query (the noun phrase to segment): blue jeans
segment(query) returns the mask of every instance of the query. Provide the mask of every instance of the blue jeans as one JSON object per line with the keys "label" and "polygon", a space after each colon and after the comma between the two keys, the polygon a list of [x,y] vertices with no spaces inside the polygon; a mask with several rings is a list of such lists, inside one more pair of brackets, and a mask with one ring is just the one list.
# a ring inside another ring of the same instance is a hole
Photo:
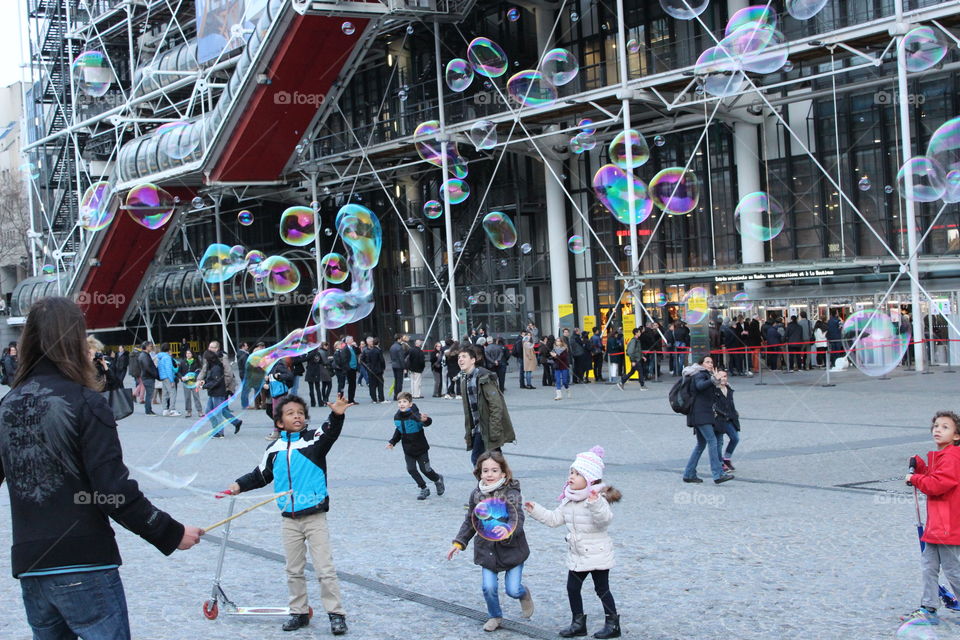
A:
{"label": "blue jeans", "polygon": [[[489,618],[503,618],[499,600],[499,578],[498,573],[482,567],[482,590],[487,606]],[[505,572],[504,581],[505,590],[508,596],[515,599],[520,599],[526,592],[526,588],[521,584],[523,565],[522,563]]]}
{"label": "blue jeans", "polygon": [[732,422],[728,422],[720,428],[715,430],[717,442],[717,451],[719,455],[723,448],[723,438],[725,434],[730,440],[729,441],[725,452],[721,455],[721,459],[730,459],[739,442],[740,438],[739,434]]}
{"label": "blue jeans", "polygon": [[35,640],[76,640],[79,634],[86,640],[127,640],[131,639],[126,602],[122,583],[117,569],[20,578],[22,594],[27,617]]}
{"label": "blue jeans", "polygon": [[528,387],[532,387],[532,379],[533,371],[523,371],[523,380],[524,384]]}
{"label": "blue jeans", "polygon": [[697,442],[691,454],[684,471],[683,477],[688,478],[693,478],[697,477],[697,466],[701,456],[705,448],[709,447],[709,454],[708,456],[710,463],[713,480],[720,478],[723,474],[716,435],[712,424],[694,426]]}
{"label": "blue jeans", "polygon": [[299,395],[298,393],[301,376],[295,376],[289,393],[292,395]]}
{"label": "blue jeans", "polygon": [[555,370],[554,374],[556,390],[560,391],[563,388],[569,388],[570,378],[570,372],[568,368],[564,370]]}
{"label": "blue jeans", "polygon": [[[239,421],[230,410],[228,405],[225,405],[220,412],[219,419],[215,418],[214,416],[210,416],[211,423],[216,427],[227,421],[235,425]],[[207,402],[205,410],[205,414],[210,414],[213,409],[222,403],[226,401],[227,397],[213,396],[208,396]]]}
{"label": "blue jeans", "polygon": [[253,390],[252,386],[243,384],[243,381],[241,381],[242,386],[241,389],[241,408],[245,409],[249,407],[249,398],[250,394]]}
{"label": "blue jeans", "polygon": [[152,402],[155,388],[156,380],[152,379],[142,378],[142,382],[144,387],[144,402],[145,414],[150,414],[154,413],[152,406]]}

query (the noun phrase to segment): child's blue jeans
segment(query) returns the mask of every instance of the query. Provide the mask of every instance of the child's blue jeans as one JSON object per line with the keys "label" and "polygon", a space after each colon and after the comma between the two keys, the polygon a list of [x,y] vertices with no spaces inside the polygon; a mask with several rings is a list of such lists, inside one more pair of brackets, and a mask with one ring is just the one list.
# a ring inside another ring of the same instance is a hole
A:
{"label": "child's blue jeans", "polygon": [[[490,618],[502,618],[503,616],[499,600],[499,578],[498,573],[482,567],[482,590]],[[522,563],[504,572],[504,582],[505,590],[508,596],[515,599],[520,599],[526,592],[526,588],[521,584],[523,565]]]}
{"label": "child's blue jeans", "polygon": [[554,374],[556,390],[560,390],[563,388],[569,388],[570,374],[569,368],[564,370],[555,370]]}

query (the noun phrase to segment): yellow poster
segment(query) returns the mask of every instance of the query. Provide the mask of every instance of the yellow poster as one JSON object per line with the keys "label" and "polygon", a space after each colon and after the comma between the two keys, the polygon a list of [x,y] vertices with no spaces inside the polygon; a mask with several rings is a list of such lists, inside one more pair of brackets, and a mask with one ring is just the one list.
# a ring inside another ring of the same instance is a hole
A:
{"label": "yellow poster", "polygon": [[562,328],[568,328],[572,330],[574,327],[574,309],[573,304],[560,304],[558,306],[559,328],[562,333]]}
{"label": "yellow poster", "polygon": [[[633,336],[632,333],[636,325],[634,315],[625,313],[622,315],[623,327],[623,336],[624,348],[626,351],[626,348]],[[630,371],[631,363],[628,357],[625,356],[625,371],[620,373],[622,374]]]}
{"label": "yellow poster", "polygon": [[[597,321],[595,316],[589,315],[585,315],[582,319],[582,334],[588,346],[589,345],[589,341],[592,336],[592,331],[595,326],[597,326]],[[589,366],[584,376],[589,379],[592,375],[592,366]],[[588,348],[588,354],[589,352],[589,347]]]}

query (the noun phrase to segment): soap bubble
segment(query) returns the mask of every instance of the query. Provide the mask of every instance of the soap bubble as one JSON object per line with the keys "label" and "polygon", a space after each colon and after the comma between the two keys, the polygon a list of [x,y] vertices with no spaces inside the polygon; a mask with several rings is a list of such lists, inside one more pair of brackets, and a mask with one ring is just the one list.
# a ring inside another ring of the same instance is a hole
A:
{"label": "soap bubble", "polygon": [[459,253],[463,251],[464,246],[462,241],[456,241],[453,245],[453,249],[455,253]]}
{"label": "soap bubble", "polygon": [[498,141],[498,134],[496,124],[488,120],[480,120],[473,125],[467,135],[474,145],[476,150],[486,150],[494,148]]}
{"label": "soap bubble", "polygon": [[568,248],[571,253],[575,255],[579,255],[584,254],[587,248],[583,236],[577,235],[571,235],[568,240]]}
{"label": "soap bubble", "polygon": [[824,8],[829,0],[786,0],[786,10],[789,15],[798,20],[806,20],[812,18]]}
{"label": "soap bubble", "polygon": [[689,324],[698,324],[704,320],[708,314],[708,295],[706,290],[702,287],[693,287],[683,297],[682,302],[685,306],[684,313],[684,320]]}
{"label": "soap bubble", "polygon": [[201,143],[201,137],[194,134],[192,123],[184,121],[178,121],[163,124],[152,132],[154,136],[160,137],[159,150],[162,154],[177,160],[183,160],[195,152]]}
{"label": "soap bubble", "polygon": [[562,86],[572,81],[577,75],[579,71],[579,64],[576,58],[569,50],[561,48],[555,48],[545,54],[540,65],[540,69],[543,76],[554,86]]}
{"label": "soap bubble", "polygon": [[792,61],[788,60],[783,64],[782,69],[785,72],[789,72],[793,70],[794,69],[794,65]]}
{"label": "soap bubble", "polygon": [[654,138],[654,143],[656,147],[661,147],[665,145],[666,141],[665,137],[662,135],[656,135]]}
{"label": "soap bubble", "polygon": [[629,257],[633,255],[633,249],[631,245],[625,245],[623,248],[623,252],[625,256]]}
{"label": "soap bubble", "polygon": [[735,53],[717,46],[706,49],[697,59],[694,70],[695,75],[703,77],[703,91],[717,97],[729,97],[740,91],[746,79],[740,62]]}
{"label": "soap bubble", "polygon": [[556,100],[558,96],[557,88],[539,71],[526,70],[513,75],[508,81],[508,93],[513,100],[521,105],[535,107],[546,105]]}
{"label": "soap bubble", "polygon": [[704,12],[708,6],[709,0],[660,0],[660,5],[667,14],[676,19],[683,20],[691,20]]}
{"label": "soap bubble", "polygon": [[492,212],[483,217],[482,226],[486,234],[492,245],[498,249],[507,249],[515,246],[517,239],[517,232],[513,222],[510,217],[501,212]]}
{"label": "soap bubble", "polygon": [[416,226],[416,230],[419,232],[423,232],[427,229],[426,228],[423,224],[419,224]]}
{"label": "soap bubble", "polygon": [[105,181],[99,181],[90,185],[84,193],[79,204],[79,214],[80,226],[89,231],[98,231],[107,227],[114,218],[115,212],[111,206],[111,201],[113,192],[109,183]]}
{"label": "soap bubble", "polygon": [[[420,157],[427,162],[439,168],[443,167],[442,152],[442,146],[438,140],[440,133],[440,124],[438,120],[424,122],[417,126],[414,132],[414,145]],[[450,142],[447,147],[448,170],[452,172],[456,177],[461,179],[466,177],[468,173],[466,160],[460,155],[456,143]]]}
{"label": "soap bubble", "polygon": [[478,536],[486,540],[497,542],[507,540],[516,529],[518,521],[517,508],[512,502],[497,498],[487,498],[475,505],[471,517],[471,522]]}
{"label": "soap bubble", "polygon": [[477,74],[490,78],[496,78],[502,76],[509,66],[507,56],[500,46],[488,38],[479,37],[468,43],[467,58]]}
{"label": "soap bubble", "polygon": [[520,17],[520,11],[516,8],[510,8],[507,12],[507,17],[509,21],[514,22],[518,21]]}
{"label": "soap bubble", "polygon": [[438,200],[428,200],[423,207],[423,215],[429,219],[438,219],[443,213],[443,206]]}
{"label": "soap bubble", "polygon": [[43,264],[41,271],[44,282],[52,282],[56,281],[57,277],[57,272],[56,267],[52,264]]}
{"label": "soap bubble", "polygon": [[243,226],[250,226],[254,221],[254,217],[251,211],[245,210],[238,213],[237,219],[239,224]]}
{"label": "soap bubble", "polygon": [[666,294],[662,292],[659,292],[656,297],[655,303],[657,307],[664,307],[668,302],[668,298]]}
{"label": "soap bubble", "polygon": [[753,303],[750,301],[748,292],[738,292],[733,296],[732,301],[736,306],[748,311],[753,308]]}
{"label": "soap bubble", "polygon": [[349,36],[354,34],[356,30],[355,25],[351,22],[347,21],[342,23],[341,27],[341,31],[345,34]]}
{"label": "soap bubble", "polygon": [[634,215],[637,224],[643,223],[652,212],[653,203],[649,197],[647,185],[633,175],[614,165],[608,164],[600,168],[595,175],[593,181],[594,191],[603,204],[614,216],[620,223],[631,224],[628,179],[633,179],[634,197]]}
{"label": "soap bubble", "polygon": [[114,74],[105,55],[98,51],[86,51],[79,54],[71,64],[71,73],[77,88],[86,95],[92,97],[101,97],[106,94],[114,80]]}
{"label": "soap bubble", "polygon": [[275,255],[269,257],[261,263],[261,268],[266,274],[264,285],[267,291],[276,295],[288,293],[296,289],[300,282],[300,273],[297,267],[290,261],[284,257]]}
{"label": "soap bubble", "polygon": [[868,191],[872,188],[872,183],[869,177],[863,175],[858,182],[858,189],[864,192]]}
{"label": "soap bubble", "polygon": [[[956,117],[945,122],[935,130],[929,141],[926,155],[938,163],[946,174],[956,170],[960,170],[960,117]],[[947,191],[943,199],[948,202],[960,202],[960,190],[956,190],[947,184]]]}
{"label": "soap bubble", "polygon": [[592,135],[596,133],[596,129],[592,120],[588,118],[584,118],[579,121],[577,126],[583,134]]}
{"label": "soap bubble", "polygon": [[175,205],[173,196],[161,188],[151,183],[145,183],[134,187],[128,192],[124,207],[129,215],[139,224],[148,229],[155,230],[165,225],[172,217],[175,209]]}
{"label": "soap bubble", "polygon": [[633,54],[638,53],[641,48],[640,42],[636,39],[630,39],[626,45],[627,51]]}
{"label": "soap bubble", "polygon": [[929,26],[922,26],[910,30],[903,38],[901,45],[901,55],[905,56],[905,67],[910,72],[920,72],[929,69],[942,61],[948,51],[948,47],[938,31]]}
{"label": "soap bubble", "polygon": [[198,268],[204,281],[208,283],[220,283],[230,279],[237,273],[245,269],[246,265],[243,253],[238,258],[227,244],[214,243],[207,248],[199,261]]}
{"label": "soap bubble", "polygon": [[316,214],[311,208],[302,206],[294,206],[285,210],[280,218],[279,231],[281,239],[287,244],[294,246],[305,246],[313,243],[316,235],[315,220]]}
{"label": "soap bubble", "polygon": [[333,284],[339,284],[344,282],[349,276],[347,261],[345,257],[338,253],[329,253],[321,258],[321,267],[324,279]]}
{"label": "soap bubble", "polygon": [[743,236],[763,242],[771,240],[781,233],[785,224],[785,216],[784,209],[776,199],[763,192],[757,192],[746,195],[742,198],[735,209],[734,220],[736,228]]}
{"label": "soap bubble", "polygon": [[579,21],[580,17],[578,12],[574,10],[570,12],[570,18],[571,22],[575,23]]}
{"label": "soap bubble", "polygon": [[891,185],[885,185],[884,188],[884,192],[889,195],[893,193],[895,188]]}
{"label": "soap bubble", "polygon": [[262,263],[266,258],[266,256],[263,251],[257,250],[251,250],[245,256],[244,260],[248,267]]}
{"label": "soap bubble", "polygon": [[910,343],[910,334],[908,329],[901,330],[899,323],[895,323],[884,313],[871,310],[860,310],[849,316],[844,322],[842,329],[842,342],[848,358],[864,373],[870,376],[882,376],[894,370],[900,363]]}
{"label": "soap bubble", "polygon": [[[940,163],[930,157],[922,156],[913,156],[900,169],[897,175],[897,188],[903,198],[917,202],[932,202],[941,198],[946,194],[945,172]],[[912,184],[908,188],[907,181],[909,176]]]}
{"label": "soap bubble", "polygon": [[654,205],[665,213],[672,215],[680,215],[692,212],[696,207],[699,201],[700,191],[700,182],[692,171],[677,167],[669,167],[658,172],[650,182],[647,188]]}
{"label": "soap bubble", "polygon": [[597,145],[597,141],[594,135],[581,132],[572,138],[568,146],[570,152],[578,155],[594,149]]}
{"label": "soap bubble", "polygon": [[501,259],[499,262],[500,266],[503,267],[507,267],[509,263],[507,259]]}
{"label": "soap bubble", "polygon": [[191,390],[196,389],[197,385],[197,378],[198,374],[194,371],[190,371],[181,377],[181,381],[186,389]]}
{"label": "soap bubble", "polygon": [[[619,133],[611,142],[609,148],[610,162],[623,169],[631,169],[641,167],[649,160],[650,154],[649,147],[643,135],[637,131],[633,129]],[[632,154],[632,164],[627,163],[627,152],[628,146]]]}
{"label": "soap bubble", "polygon": [[467,60],[460,58],[454,58],[447,63],[445,76],[447,85],[453,92],[463,92],[472,84],[474,77],[474,70]]}
{"label": "soap bubble", "polygon": [[351,204],[343,206],[339,211],[336,220],[336,224],[342,240],[351,250],[350,262],[358,268],[368,271],[374,268],[378,263],[382,246],[382,229],[379,219],[372,211],[361,205]]}
{"label": "soap bubble", "polygon": [[[440,188],[440,194],[441,198],[449,200],[450,204],[459,204],[465,201],[470,196],[470,188],[468,183],[460,179],[453,178],[446,181]],[[449,198],[446,197],[449,191]]]}
{"label": "soap bubble", "polygon": [[521,246],[521,252],[526,255],[526,254],[530,254],[532,251],[532,246],[528,243],[523,243]]}
{"label": "soap bubble", "polygon": [[764,26],[768,26],[776,29],[778,22],[777,12],[773,8],[763,5],[756,5],[743,8],[735,12],[728,21],[725,31],[725,37],[730,35],[734,32],[745,27],[758,28]]}
{"label": "soap bubble", "polygon": [[415,31],[414,26],[412,25],[408,25],[406,29],[407,36],[408,35],[413,35]]}
{"label": "soap bubble", "polygon": [[21,171],[31,179],[35,179],[39,178],[40,172],[38,167],[32,163],[28,162],[23,164],[19,167]]}

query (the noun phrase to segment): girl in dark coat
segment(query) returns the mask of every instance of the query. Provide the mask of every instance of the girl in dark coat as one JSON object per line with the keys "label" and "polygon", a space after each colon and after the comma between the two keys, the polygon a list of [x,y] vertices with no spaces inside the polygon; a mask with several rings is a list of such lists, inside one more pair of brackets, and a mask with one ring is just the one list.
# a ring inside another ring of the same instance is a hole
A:
{"label": "girl in dark coat", "polygon": [[523,528],[524,516],[519,482],[513,478],[510,469],[501,453],[496,451],[487,451],[478,457],[474,473],[480,484],[471,493],[464,521],[447,554],[448,561],[465,548],[474,538],[474,563],[481,567],[483,575],[482,589],[488,610],[489,618],[483,627],[485,631],[494,631],[499,627],[503,617],[498,594],[500,572],[505,572],[505,590],[508,596],[520,600],[523,618],[532,617],[534,606],[530,592],[522,583],[523,564],[530,554]]}
{"label": "girl in dark coat", "polygon": [[683,482],[698,483],[703,482],[697,475],[697,466],[704,449],[709,448],[709,458],[713,479],[716,484],[732,480],[735,476],[724,474],[714,428],[714,407],[716,379],[713,361],[710,356],[705,356],[696,364],[685,367],[682,372],[683,378],[690,377],[694,398],[693,405],[687,416],[687,426],[693,427],[697,442],[684,469]]}
{"label": "girl in dark coat", "polygon": [[[728,377],[726,371],[718,371],[715,376],[717,380],[717,385],[715,389],[714,414],[715,418],[714,425],[717,442],[717,451],[721,456],[721,461],[724,472],[736,470],[731,461],[732,455],[740,440],[739,434],[740,430],[739,416],[734,401],[734,390],[728,386]],[[726,450],[722,452],[724,435],[728,436],[729,440]]]}
{"label": "girl in dark coat", "polygon": [[443,377],[442,373],[443,365],[443,346],[441,342],[436,342],[433,350],[430,356],[431,371],[434,377],[434,382],[433,397],[442,397],[443,387]]}

